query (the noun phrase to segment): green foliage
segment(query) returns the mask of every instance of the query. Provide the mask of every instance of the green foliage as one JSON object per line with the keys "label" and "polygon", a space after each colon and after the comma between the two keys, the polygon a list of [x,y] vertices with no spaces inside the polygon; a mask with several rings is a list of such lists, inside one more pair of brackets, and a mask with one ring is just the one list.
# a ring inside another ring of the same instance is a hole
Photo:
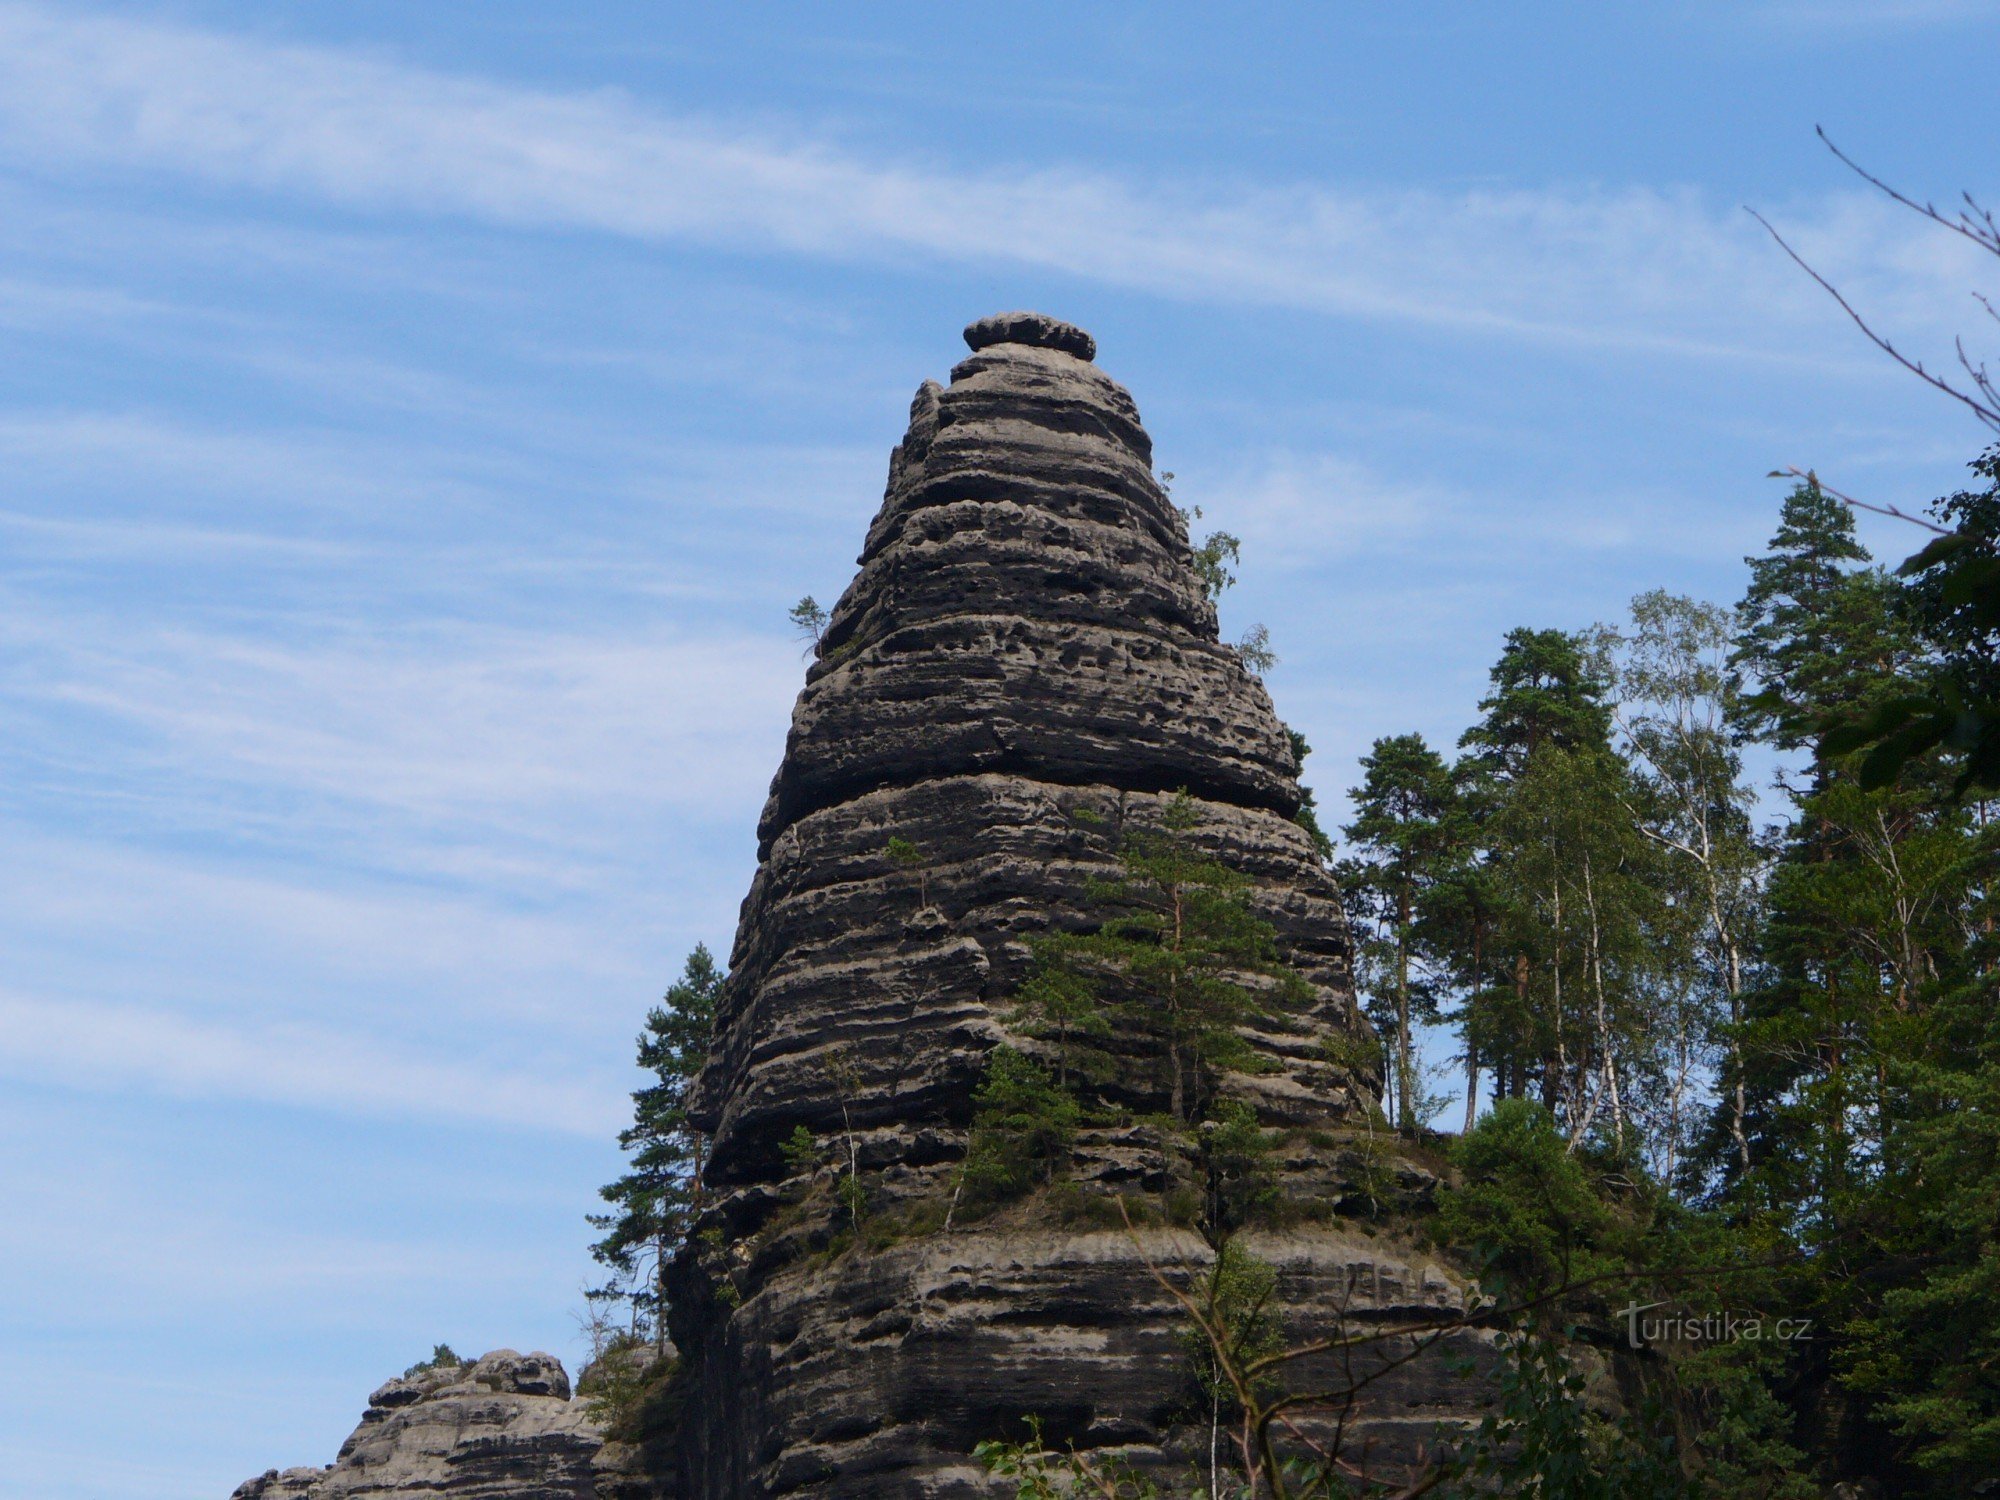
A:
{"label": "green foliage", "polygon": [[914,873],[919,877],[919,909],[928,907],[928,858],[914,842],[900,836],[892,836],[885,845],[884,852],[891,862],[900,869]]}
{"label": "green foliage", "polygon": [[1347,1031],[1338,1031],[1322,1037],[1319,1053],[1333,1066],[1365,1077],[1379,1069],[1381,1061],[1379,1044],[1369,1036]]}
{"label": "green foliage", "polygon": [[788,612],[788,618],[798,636],[805,641],[807,655],[811,654],[822,642],[829,620],[829,614],[810,594],[801,598]]}
{"label": "green foliage", "polygon": [[1088,1496],[1095,1500],[1157,1500],[1161,1493],[1155,1485],[1114,1454],[1102,1455],[1070,1449],[1059,1454],[1045,1447],[1040,1420],[1032,1416],[1027,1419],[1031,1435],[1026,1442],[983,1441],[974,1448],[974,1456],[994,1477],[1014,1481],[1016,1500],[1074,1500]]}
{"label": "green foliage", "polygon": [[[1191,543],[1193,572],[1210,602],[1217,600],[1237,581],[1229,566],[1240,563],[1240,539],[1231,533],[1219,530],[1209,534],[1198,544]],[[1202,518],[1203,513],[1199,505],[1188,509],[1175,507],[1184,528],[1191,534],[1192,523]]]}
{"label": "green foliage", "polygon": [[1264,1064],[1237,1029],[1273,1007],[1301,1003],[1310,990],[1278,957],[1275,929],[1249,909],[1247,878],[1200,852],[1192,837],[1197,817],[1192,799],[1182,792],[1168,805],[1159,828],[1129,830],[1120,853],[1122,877],[1093,891],[1093,900],[1109,913],[1095,932],[1053,936],[1036,944],[1036,967],[1017,1000],[1016,1016],[1033,1034],[1056,1042],[1059,1082],[1083,1074],[1144,1107],[1163,1101],[1175,1121],[1187,1125],[1205,1116],[1221,1072],[1256,1070]]}
{"label": "green foliage", "polygon": [[430,1356],[425,1360],[417,1362],[405,1370],[404,1379],[436,1370],[460,1368],[469,1363],[452,1350],[448,1344],[440,1342],[436,1344]]}
{"label": "green foliage", "polygon": [[1371,1016],[1390,1041],[1392,1065],[1389,1074],[1398,1128],[1412,1133],[1420,1123],[1416,1106],[1421,1087],[1414,1043],[1414,1025],[1438,1018],[1438,994],[1424,970],[1432,951],[1432,932],[1423,924],[1437,898],[1471,857],[1471,827],[1448,766],[1417,734],[1378,739],[1362,762],[1364,785],[1349,791],[1357,816],[1342,830],[1358,853],[1338,867],[1343,893],[1363,939],[1356,958]]}
{"label": "green foliage", "polygon": [[1447,1243],[1476,1248],[1487,1261],[1486,1279],[1513,1299],[1537,1298],[1607,1268],[1599,1245],[1611,1227],[1610,1216],[1546,1110],[1534,1101],[1500,1100],[1454,1150],[1454,1162],[1464,1177],[1461,1185],[1439,1190],[1439,1232]]}
{"label": "green foliage", "polygon": [[[1726,660],[1741,623],[1735,612],[1657,590],[1635,597],[1629,630],[1602,632],[1619,699],[1617,721],[1635,765],[1630,799],[1637,829],[1653,848],[1643,876],[1660,898],[1646,910],[1646,947],[1635,975],[1642,1002],[1652,1017],[1651,1046],[1639,1058],[1655,1101],[1646,1141],[1654,1174],[1664,1181],[1699,1181],[1704,1134],[1711,1164],[1722,1151],[1748,1165],[1741,1025],[1762,902],[1760,883],[1766,858],[1750,824],[1751,796],[1729,728],[1742,717],[1741,699]],[[1704,1132],[1696,1081],[1714,1069],[1721,1106]]]}
{"label": "green foliage", "polygon": [[1692,1500],[1701,1492],[1683,1475],[1671,1442],[1648,1431],[1643,1421],[1610,1422],[1592,1413],[1585,1399],[1587,1382],[1561,1345],[1545,1337],[1517,1333],[1503,1340],[1503,1362],[1496,1402],[1454,1468],[1456,1474],[1472,1481],[1463,1494],[1499,1493],[1522,1500]]}
{"label": "green foliage", "polygon": [[[791,1194],[795,1202],[802,1202],[811,1195],[813,1180],[826,1162],[827,1154],[824,1144],[806,1125],[800,1122],[780,1145],[779,1149],[788,1179],[805,1179]],[[850,1138],[848,1155],[833,1176],[832,1191],[834,1204],[848,1219],[847,1231],[859,1229],[867,1216],[868,1196],[865,1184],[853,1165]]]}
{"label": "green foliage", "polygon": [[[1235,1241],[1225,1241],[1217,1250],[1194,1293],[1201,1321],[1190,1320],[1178,1335],[1198,1382],[1214,1413],[1229,1421],[1241,1416],[1242,1408],[1226,1370],[1241,1371],[1285,1348],[1282,1330],[1271,1306],[1278,1280],[1275,1267],[1255,1257]],[[1267,1376],[1255,1382],[1257,1393],[1267,1395],[1279,1389],[1274,1377]]]}
{"label": "green foliage", "polygon": [[1889,786],[1926,757],[1942,750],[1957,763],[1952,796],[2000,792],[2000,447],[1994,447],[1970,466],[1988,485],[1983,491],[1961,491],[1935,504],[1932,514],[1953,527],[1906,560],[1897,571],[1905,582],[1902,613],[1910,620],[1924,653],[1924,667],[1902,691],[1860,708],[1837,705],[1821,716],[1820,758],[1857,757],[1860,783],[1869,790]]}
{"label": "green foliage", "polygon": [[611,1281],[591,1293],[596,1299],[623,1303],[630,1308],[634,1329],[651,1328],[660,1340],[665,1340],[666,1265],[701,1209],[700,1175],[707,1139],[692,1123],[687,1109],[692,1082],[707,1058],[716,1005],[725,977],[704,946],[697,946],[687,961],[681,978],[649,1015],[637,1043],[638,1063],[656,1080],[633,1094],[634,1122],[620,1134],[619,1143],[629,1157],[629,1171],[600,1191],[613,1212],[589,1217],[591,1225],[605,1233],[590,1249],[594,1258],[611,1272]]}
{"label": "green foliage", "polygon": [[1494,1069],[1496,1093],[1518,1097],[1536,1082],[1544,1102],[1578,1140],[1603,1118],[1618,1137],[1627,1129],[1620,1083],[1636,1034],[1631,1020],[1638,1004],[1634,959],[1642,939],[1646,880],[1627,803],[1632,793],[1631,770],[1611,745],[1604,652],[1581,633],[1518,629],[1508,632],[1479,721],[1460,738],[1466,753],[1455,771],[1461,815],[1478,830],[1476,856],[1446,866],[1427,895],[1422,938],[1461,998],[1458,1019],[1469,1057]]}
{"label": "green foliage", "polygon": [[1856,538],[1852,511],[1808,481],[1787,496],[1767,555],[1746,559],[1753,578],[1740,608],[1743,623],[1731,664],[1755,690],[1742,700],[1738,727],[1789,751],[1810,744],[1817,724],[1831,711],[1851,712],[1871,698],[1900,654],[1902,632],[1891,629],[1888,583],[1879,572],[1854,566],[1868,563],[1869,555]]}
{"label": "green foliage", "polygon": [[1275,668],[1279,659],[1270,643],[1270,634],[1267,627],[1260,623],[1252,626],[1237,644],[1236,651],[1245,668],[1254,676],[1262,678]]}
{"label": "green foliage", "polygon": [[836,1201],[846,1213],[851,1227],[859,1228],[867,1217],[869,1200],[865,1182],[856,1172],[851,1170],[842,1172],[835,1187]]}
{"label": "green foliage", "polygon": [[637,1436],[641,1418],[662,1383],[675,1379],[677,1360],[658,1358],[652,1345],[627,1333],[611,1338],[579,1376],[576,1389],[593,1419],[614,1433],[626,1434],[628,1442]]}
{"label": "green foliage", "polygon": [[[1294,821],[1308,833],[1315,854],[1322,863],[1330,862],[1334,854],[1332,842],[1319,821],[1316,797],[1313,789],[1301,782],[1302,803]],[[1295,729],[1285,726],[1285,730],[1294,759],[1302,774],[1305,761],[1311,753],[1311,748],[1305,737]]]}
{"label": "green foliage", "polygon": [[1031,1036],[1053,1043],[1057,1085],[1068,1089],[1081,1075],[1103,1079],[1110,1075],[1111,1066],[1101,1044],[1112,1034],[1111,1019],[1100,999],[1099,986],[1091,965],[1093,953],[1086,941],[1077,935],[1060,933],[1034,940],[1035,965],[1016,996],[1011,1015]]}
{"label": "green foliage", "polygon": [[1397,1191],[1399,1150],[1396,1138],[1371,1129],[1356,1136],[1350,1143],[1346,1164],[1355,1192],[1365,1205],[1365,1212],[1372,1217],[1382,1217],[1393,1202]]}
{"label": "green foliage", "polygon": [[1197,1160],[1203,1183],[1202,1221],[1212,1241],[1226,1241],[1229,1235],[1259,1219],[1270,1217],[1278,1200],[1271,1134],[1259,1125],[1254,1109],[1239,1100],[1220,1100],[1198,1132]]}
{"label": "green foliage", "polygon": [[1490,673],[1492,692],[1477,704],[1483,718],[1462,736],[1461,744],[1472,751],[1472,766],[1485,780],[1509,780],[1522,774],[1533,755],[1546,748],[1575,751],[1601,748],[1608,742],[1609,714],[1602,701],[1604,686],[1583,634],[1518,628],[1508,631],[1501,655]]}
{"label": "green foliage", "polygon": [[822,1160],[822,1152],[817,1138],[807,1126],[801,1123],[796,1125],[780,1148],[789,1178],[808,1175],[816,1171]]}
{"label": "green foliage", "polygon": [[1893,1269],[1893,1277],[1874,1274],[1881,1295],[1859,1303],[1845,1326],[1840,1379],[1847,1390],[1872,1401],[1931,1494],[1966,1494],[1978,1479],[2000,1472],[2000,1200],[2000,975],[1993,967],[1996,939],[1989,924],[1974,945],[1975,969],[1937,994],[1926,1028],[1898,1047],[1889,1077],[1900,1104],[1879,1186],[1856,1205],[1872,1237],[1877,1264]]}
{"label": "green foliage", "polygon": [[1493,813],[1488,830],[1499,906],[1497,932],[1516,965],[1512,985],[1489,1009],[1503,1007],[1504,1020],[1489,1020],[1488,1048],[1516,1074],[1537,1078],[1543,1100],[1574,1142],[1602,1124],[1622,1145],[1627,1122],[1623,1096],[1653,1016],[1645,976],[1659,911],[1654,861],[1627,808],[1635,793],[1627,765],[1605,747],[1548,744],[1530,756]]}
{"label": "green foliage", "polygon": [[974,1096],[975,1111],[964,1170],[964,1187],[974,1208],[1016,1197],[1055,1178],[1066,1161],[1082,1113],[1078,1100],[1039,1063],[1011,1047],[1000,1046],[988,1056],[986,1076]]}
{"label": "green foliage", "polygon": [[1777,1393],[1789,1383],[1788,1356],[1773,1342],[1744,1340],[1711,1344],[1688,1355],[1673,1372],[1690,1434],[1691,1465],[1699,1473],[1702,1493],[1711,1500],[1818,1500],[1824,1491],[1811,1477],[1806,1457],[1791,1441],[1795,1418]]}

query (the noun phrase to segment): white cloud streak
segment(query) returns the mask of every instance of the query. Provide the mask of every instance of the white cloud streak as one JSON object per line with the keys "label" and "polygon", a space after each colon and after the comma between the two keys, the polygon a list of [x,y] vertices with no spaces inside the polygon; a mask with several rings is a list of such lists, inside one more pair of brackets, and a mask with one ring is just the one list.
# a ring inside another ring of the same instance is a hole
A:
{"label": "white cloud streak", "polygon": [[392,1051],[367,1040],[322,1028],[281,1022],[258,1027],[224,1025],[139,1006],[68,1000],[60,1002],[0,991],[0,1069],[12,1078],[101,1089],[135,1088],[184,1098],[241,1100],[395,1118],[431,1118],[605,1137],[621,1124],[623,1099],[601,1079],[567,1080]]}
{"label": "white cloud streak", "polygon": [[[1744,330],[1827,318],[1827,310],[1733,205],[1720,210],[1689,192],[1658,189],[1353,193],[1319,186],[1248,189],[1138,184],[1071,167],[970,174],[910,161],[873,161],[810,141],[760,137],[662,113],[611,93],[559,94],[460,78],[330,49],[285,47],[182,28],[75,16],[19,4],[0,6],[0,146],[17,158],[185,174],[234,187],[297,193],[357,209],[448,214],[505,226],[563,229],[851,259],[930,257],[954,264],[1014,264],[1178,298],[1287,306],[1338,315],[1695,353],[1776,352],[1780,339],[1747,344]],[[1841,199],[1804,210],[1792,224],[1803,247],[1863,287],[1872,268],[1851,253],[1882,248],[1854,229],[1892,218],[1875,204]],[[1965,263],[1948,244],[1935,253],[1962,289]],[[1896,222],[1890,252],[1922,232]]]}
{"label": "white cloud streak", "polygon": [[486,628],[468,634],[439,628],[289,647],[178,629],[122,641],[113,621],[94,629],[74,618],[0,632],[18,652],[42,655],[47,666],[17,691],[103,714],[140,733],[182,774],[261,783],[431,819],[505,821],[510,810],[544,813],[561,802],[632,802],[694,814],[755,804],[782,744],[773,736],[797,683],[796,655],[780,642],[754,639],[564,638]]}

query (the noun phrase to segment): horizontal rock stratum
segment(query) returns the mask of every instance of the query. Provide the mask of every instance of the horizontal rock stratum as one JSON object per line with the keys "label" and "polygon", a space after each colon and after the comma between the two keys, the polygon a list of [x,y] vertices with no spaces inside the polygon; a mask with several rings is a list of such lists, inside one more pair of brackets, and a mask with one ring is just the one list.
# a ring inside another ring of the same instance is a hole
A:
{"label": "horizontal rock stratum", "polygon": [[421,1370],[387,1382],[373,1392],[358,1426],[328,1467],[273,1470],[238,1487],[232,1500],[395,1500],[416,1496],[471,1500],[605,1500],[646,1495],[649,1484],[619,1471],[620,1449],[607,1447],[584,1402],[572,1401],[570,1383],[560,1362],[546,1353],[521,1354],[503,1348],[466,1364]]}
{"label": "horizontal rock stratum", "polygon": [[[999,1493],[970,1456],[980,1439],[1017,1436],[1032,1414],[1054,1444],[1116,1448],[1141,1467],[1181,1480],[1209,1442],[1178,1310],[1153,1273],[1198,1270],[1214,1252],[1188,1228],[1069,1225],[1036,1199],[970,1224],[843,1237],[829,1180],[847,1172],[863,1184],[870,1224],[928,1226],[954,1197],[976,1085],[996,1043],[1030,1047],[1008,1021],[1037,936],[1093,925],[1091,889],[1116,876],[1127,832],[1157,827],[1176,792],[1192,799],[1195,844],[1242,874],[1312,996],[1248,1036],[1265,1067],[1224,1084],[1281,1138],[1281,1193],[1305,1211],[1240,1241],[1278,1271],[1281,1319],[1298,1338],[1321,1335],[1342,1315],[1360,1323],[1458,1303],[1463,1284],[1434,1259],[1346,1217],[1379,1088],[1350,985],[1348,935],[1334,887],[1300,823],[1299,763],[1262,683],[1218,637],[1216,613],[1197,576],[1185,521],[1161,486],[1133,398],[1094,365],[1091,336],[1044,314],[1009,313],[972,324],[949,386],[921,385],[857,568],[819,643],[759,828],[761,864],[744,905],[698,1114],[713,1136],[704,1231],[677,1262],[675,1340],[686,1356],[679,1478],[685,1496],[967,1496]],[[1437,1351],[1374,1384],[1355,1441],[1402,1453],[1469,1405],[1469,1390]],[[1069,1175],[1095,1191],[1158,1192],[1162,1171],[1141,1130],[1085,1130]],[[816,1174],[782,1149],[802,1127],[827,1153]],[[1387,1175],[1420,1196],[1428,1177],[1391,1153]]]}

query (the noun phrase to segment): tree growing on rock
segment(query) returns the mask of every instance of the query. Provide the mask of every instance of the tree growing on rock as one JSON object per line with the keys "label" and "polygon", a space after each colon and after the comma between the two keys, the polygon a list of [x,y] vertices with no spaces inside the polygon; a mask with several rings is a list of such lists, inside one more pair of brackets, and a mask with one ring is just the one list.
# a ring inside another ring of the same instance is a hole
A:
{"label": "tree growing on rock", "polygon": [[901,836],[892,836],[885,845],[884,852],[892,864],[899,869],[916,875],[919,889],[919,910],[926,909],[930,906],[928,891],[929,858],[917,844]]}
{"label": "tree growing on rock", "polygon": [[976,1203],[1014,1197],[1050,1180],[1059,1172],[1068,1154],[1082,1111],[1077,1099],[1040,1064],[1012,1047],[1000,1046],[989,1055],[985,1077],[974,1096],[975,1114],[961,1183]]}
{"label": "tree growing on rock", "polygon": [[[1261,1060],[1240,1034],[1240,1027],[1276,1006],[1301,1002],[1310,987],[1278,957],[1275,928],[1249,908],[1247,878],[1200,851],[1191,836],[1199,818],[1192,799],[1183,791],[1168,804],[1158,828],[1129,831],[1120,850],[1121,877],[1093,888],[1092,901],[1110,913],[1096,930],[1044,941],[1036,973],[1022,992],[1022,1017],[1035,1034],[1053,1037],[1072,1054],[1063,1072],[1078,1066],[1103,1078],[1120,1075],[1119,1057],[1136,1053],[1152,1076],[1139,1090],[1164,1096],[1169,1116],[1184,1127],[1207,1117],[1221,1073],[1255,1071]],[[1094,1014],[1099,1020],[1085,1026],[1077,1020]]]}
{"label": "tree growing on rock", "polygon": [[817,650],[822,641],[830,618],[828,613],[812,595],[805,595],[788,612],[788,618],[798,636],[804,643],[804,654],[810,655]]}
{"label": "tree growing on rock", "polygon": [[[1176,506],[1183,528],[1189,531],[1192,569],[1207,598],[1213,603],[1237,581],[1230,564],[1240,564],[1241,541],[1236,535],[1222,530],[1211,532],[1196,544],[1192,539],[1192,522],[1202,519],[1203,513],[1199,506],[1184,508]],[[1170,472],[1161,477],[1169,482],[1174,476]]]}
{"label": "tree growing on rock", "polygon": [[589,1216],[591,1225],[605,1233],[591,1248],[592,1256],[612,1274],[609,1283],[588,1293],[594,1300],[627,1304],[634,1332],[666,1339],[666,1267],[700,1209],[700,1178],[707,1138],[692,1125],[688,1111],[690,1085],[707,1057],[717,998],[726,977],[704,945],[697,945],[686,961],[682,976],[649,1014],[637,1042],[638,1065],[654,1075],[654,1081],[633,1093],[634,1121],[618,1138],[630,1160],[629,1171],[600,1190],[613,1212]]}

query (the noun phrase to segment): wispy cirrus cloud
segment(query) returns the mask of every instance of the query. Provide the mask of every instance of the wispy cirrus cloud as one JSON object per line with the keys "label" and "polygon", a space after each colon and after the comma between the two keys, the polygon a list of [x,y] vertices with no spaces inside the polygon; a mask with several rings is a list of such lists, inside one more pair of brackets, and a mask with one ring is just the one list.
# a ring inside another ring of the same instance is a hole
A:
{"label": "wispy cirrus cloud", "polygon": [[[753,134],[639,105],[614,93],[557,93],[458,77],[332,49],[282,46],[192,29],[67,14],[15,3],[0,7],[0,132],[12,156],[186,175],[236,187],[298,193],[363,210],[448,214],[511,227],[542,227],[850,260],[934,258],[961,265],[1017,264],[1172,297],[1293,307],[1342,316],[1701,353],[1774,352],[1743,329],[1824,317],[1826,310],[1735,209],[1684,191],[1651,188],[1362,192],[1321,185],[1255,187],[1131,181],[1075,166],[964,173],[929,161],[872,158],[799,135]],[[1840,197],[1805,205],[1791,223],[1804,247],[1866,284],[1886,235],[1894,248],[1917,233],[1867,202]],[[1937,252],[1949,278],[1963,269],[1949,245]]]}
{"label": "wispy cirrus cloud", "polygon": [[72,1083],[97,1089],[138,1088],[185,1098],[222,1098],[404,1118],[433,1118],[607,1136],[620,1125],[622,1099],[599,1078],[572,1080],[395,1050],[367,1037],[299,1024],[232,1025],[136,1005],[49,999],[0,991],[0,1071],[16,1079]]}
{"label": "wispy cirrus cloud", "polygon": [[616,637],[439,622],[394,629],[303,628],[296,639],[249,639],[242,634],[177,624],[134,635],[120,619],[49,611],[48,604],[9,612],[0,634],[11,663],[0,675],[0,710],[23,726],[57,717],[92,727],[78,740],[51,732],[19,733],[7,757],[18,778],[81,805],[114,790],[130,832],[224,823],[254,842],[279,841],[357,860],[373,848],[388,850],[405,874],[449,875],[465,861],[469,842],[545,873],[624,847],[636,822],[752,818],[777,755],[797,672],[797,651],[781,640],[719,631],[698,636],[633,630]]}

